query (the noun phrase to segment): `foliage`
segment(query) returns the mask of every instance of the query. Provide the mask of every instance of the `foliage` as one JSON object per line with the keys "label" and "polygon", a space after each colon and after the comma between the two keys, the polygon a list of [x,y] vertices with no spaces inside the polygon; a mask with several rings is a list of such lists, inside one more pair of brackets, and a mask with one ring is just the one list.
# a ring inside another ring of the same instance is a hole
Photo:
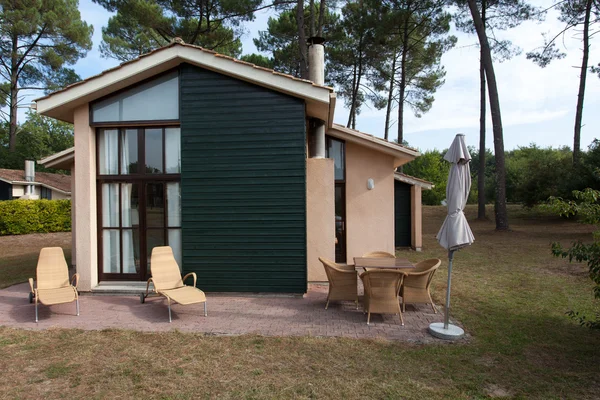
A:
{"label": "foliage", "polygon": [[442,158],[446,151],[441,152],[437,150],[431,150],[425,152],[418,158],[403,166],[403,172],[409,175],[432,182],[436,186],[430,190],[424,190],[422,193],[422,203],[428,205],[440,205],[442,201],[446,198],[446,188],[450,164]]}
{"label": "foliage", "polygon": [[[283,9],[276,18],[270,17],[267,23],[267,31],[259,31],[259,37],[254,39],[254,43],[259,51],[269,53],[273,61],[273,68],[278,71],[299,77],[301,76],[301,60],[302,56],[299,44],[299,40],[298,25],[294,9]],[[339,16],[326,7],[323,13],[323,35],[327,38],[328,42],[325,48],[325,52],[326,68],[330,68],[331,47],[342,37],[339,28]],[[304,15],[306,20],[310,18],[310,9],[305,6]],[[315,6],[314,12],[320,20],[320,7]],[[304,30],[305,36],[309,36],[309,26],[305,25]],[[329,69],[326,75],[326,80],[330,74]]]}
{"label": "foliage", "polygon": [[[567,217],[577,216],[582,223],[597,225],[600,223],[600,191],[589,188],[582,191],[573,191],[574,200],[566,200],[556,197],[550,197],[546,206],[557,214]],[[574,260],[578,262],[586,262],[589,268],[589,276],[594,283],[593,293],[596,298],[600,299],[600,229],[593,233],[594,242],[590,244],[582,243],[581,241],[573,242],[571,247],[566,249],[562,247],[560,243],[552,243],[552,254],[557,257],[568,258],[571,263]],[[600,329],[600,314],[597,314],[595,320],[590,320],[576,312],[570,311],[568,314],[573,318],[577,320],[581,325],[596,329]]]}
{"label": "foliage", "polygon": [[[74,146],[73,128],[71,124],[40,115],[34,112],[27,112],[27,121],[19,126],[20,133],[17,136],[16,148],[15,152],[9,152],[8,147],[8,128],[6,124],[0,127],[0,168],[17,169],[23,169],[25,160],[37,160],[69,148]],[[42,171],[55,172],[58,170],[45,168],[39,164],[35,170]]]}
{"label": "foliage", "polygon": [[15,152],[17,129],[17,108],[22,99],[19,95],[20,91],[26,89],[53,90],[79,79],[72,69],[64,66],[73,64],[92,47],[91,35],[94,29],[81,19],[77,0],[28,0],[16,1],[0,0],[0,62],[0,78],[5,82],[2,86],[3,101],[9,105],[9,113],[3,117],[10,122],[9,133],[9,149]]}
{"label": "foliage", "polygon": [[242,55],[240,58],[240,60],[248,62],[256,65],[262,67],[272,69],[274,68],[274,60],[263,55],[252,53],[254,54]]}
{"label": "foliage", "polygon": [[451,15],[447,12],[446,1],[438,0],[415,1],[411,0],[385,0],[382,7],[382,21],[377,23],[382,31],[382,36],[386,38],[384,42],[385,56],[373,61],[377,62],[376,72],[372,81],[376,89],[387,92],[387,99],[377,104],[378,108],[387,107],[386,133],[391,123],[389,115],[395,103],[398,107],[398,141],[403,142],[404,105],[408,105],[413,111],[415,116],[419,117],[431,109],[436,91],[444,82],[445,70],[441,63],[441,56],[456,44],[457,38],[449,34]]}
{"label": "foliage", "polygon": [[254,11],[261,7],[262,0],[244,0],[238,1],[216,0],[193,1],[179,0],[92,0],[115,14],[109,21],[107,27],[103,28],[103,41],[100,48],[103,56],[125,61],[130,60],[169,43],[178,36],[186,43],[196,45],[238,58],[242,51],[240,38],[242,34],[241,23],[254,19]]}
{"label": "foliage", "polygon": [[64,232],[71,230],[71,200],[9,200],[7,201],[0,201],[0,235],[17,235],[33,233]]}

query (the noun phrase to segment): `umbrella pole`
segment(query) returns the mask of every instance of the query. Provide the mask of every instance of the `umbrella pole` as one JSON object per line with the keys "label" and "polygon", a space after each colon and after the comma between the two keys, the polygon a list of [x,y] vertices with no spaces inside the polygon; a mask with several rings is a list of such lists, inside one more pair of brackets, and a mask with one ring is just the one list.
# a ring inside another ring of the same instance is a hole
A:
{"label": "umbrella pole", "polygon": [[449,325],[450,300],[451,286],[451,276],[454,250],[450,250],[448,253],[449,264],[448,265],[448,273],[447,290],[446,299],[445,310],[444,329],[448,329]]}

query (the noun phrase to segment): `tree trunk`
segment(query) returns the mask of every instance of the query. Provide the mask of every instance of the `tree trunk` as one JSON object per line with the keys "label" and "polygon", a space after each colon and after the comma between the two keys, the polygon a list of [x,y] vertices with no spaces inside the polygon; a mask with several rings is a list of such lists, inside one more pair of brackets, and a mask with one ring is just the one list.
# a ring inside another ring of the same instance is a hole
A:
{"label": "tree trunk", "polygon": [[10,95],[9,102],[9,152],[16,152],[16,136],[17,132],[18,104],[18,37],[15,33],[12,37],[11,70]]}
{"label": "tree trunk", "polygon": [[[398,137],[397,139],[399,144],[403,144],[403,121],[404,105],[406,86],[406,66],[407,54],[409,47],[408,41],[409,37],[408,26],[408,17],[405,17],[404,25],[403,40],[401,46],[401,63],[400,67],[401,73],[401,77],[399,85],[398,112],[398,118],[397,122],[398,126]],[[410,4],[407,6],[410,7]]]}
{"label": "tree trunk", "polygon": [[356,62],[353,66],[353,73],[352,90],[351,101],[348,120],[346,127],[349,128],[351,127],[353,111],[355,107],[354,89],[356,84],[356,77],[357,67]]}
{"label": "tree trunk", "polygon": [[324,17],[325,12],[326,0],[321,0],[319,10],[318,27],[317,36],[319,37],[323,37],[323,33]]}
{"label": "tree trunk", "polygon": [[503,133],[499,96],[490,47],[475,0],[468,0],[468,5],[470,10],[480,43],[482,56],[488,84],[490,107],[493,125],[494,146],[496,166],[496,197],[495,208],[496,230],[509,230],[506,203],[506,183],[504,154]]}
{"label": "tree trunk", "polygon": [[300,59],[300,77],[303,79],[309,79],[308,73],[307,52],[307,44],[305,31],[304,12],[304,0],[298,0],[296,10],[296,20],[298,28],[299,45]]}
{"label": "tree trunk", "polygon": [[309,38],[310,37],[314,37],[315,35],[315,19],[314,0],[310,0],[309,3],[310,26],[310,28],[309,32],[310,32]]}
{"label": "tree trunk", "polygon": [[395,71],[397,53],[394,51],[391,71],[390,78],[390,82],[386,112],[385,130],[384,135],[385,140],[388,140],[389,136],[389,127],[391,110],[392,106],[394,85]]}
{"label": "tree trunk", "polygon": [[588,69],[589,47],[589,29],[592,5],[594,0],[587,0],[586,3],[585,15],[583,33],[583,54],[580,77],[578,97],[576,109],[576,113],[574,131],[573,160],[573,165],[576,166],[579,164],[581,155],[580,146],[580,141],[583,111],[585,88]]}
{"label": "tree trunk", "polygon": [[[478,219],[482,220],[486,219],[486,212],[485,208],[486,204],[485,189],[485,167],[486,149],[485,145],[486,139],[486,88],[485,69],[483,63],[483,56],[481,51],[480,54],[480,130],[479,162],[478,183]],[[481,4],[482,8],[482,21],[484,32],[486,28],[486,4],[485,0],[482,0]]]}

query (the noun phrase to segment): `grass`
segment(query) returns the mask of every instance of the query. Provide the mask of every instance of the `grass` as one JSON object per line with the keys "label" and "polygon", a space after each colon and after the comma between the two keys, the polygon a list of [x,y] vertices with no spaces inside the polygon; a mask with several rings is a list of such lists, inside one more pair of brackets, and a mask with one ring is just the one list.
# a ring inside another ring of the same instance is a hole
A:
{"label": "grass", "polygon": [[[599,397],[600,334],[580,327],[564,315],[565,311],[573,309],[590,314],[600,309],[599,302],[593,299],[586,266],[551,257],[549,249],[551,241],[589,240],[592,228],[539,213],[510,207],[511,232],[495,232],[493,223],[474,221],[475,208],[466,210],[476,238],[474,246],[456,253],[453,273],[452,314],[463,325],[470,336],[469,341],[453,344],[419,345],[371,340],[356,340],[336,338],[277,338],[252,336],[218,337],[178,333],[145,333],[117,330],[91,332],[57,329],[41,332],[0,328],[0,398],[90,398],[141,397],[162,399],[215,398],[231,399],[334,398],[481,399],[485,398],[592,399]],[[434,257],[445,259],[447,255],[434,239],[445,214],[441,207],[424,207],[424,252],[402,254],[413,260]],[[439,304],[445,292],[445,262],[434,280],[432,291]],[[4,256],[0,254],[0,275],[6,264]]]}

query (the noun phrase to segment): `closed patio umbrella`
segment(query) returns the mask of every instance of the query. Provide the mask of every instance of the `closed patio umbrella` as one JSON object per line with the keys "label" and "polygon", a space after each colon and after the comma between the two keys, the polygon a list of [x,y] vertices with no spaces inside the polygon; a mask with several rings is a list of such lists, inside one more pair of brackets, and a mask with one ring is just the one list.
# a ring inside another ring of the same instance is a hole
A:
{"label": "closed patio umbrella", "polygon": [[446,191],[447,215],[441,228],[437,235],[437,239],[441,246],[447,249],[449,261],[448,268],[448,279],[444,323],[432,323],[429,328],[430,333],[437,337],[445,339],[454,339],[462,336],[464,332],[460,327],[449,324],[449,319],[452,265],[454,252],[473,243],[474,237],[465,216],[463,211],[466,205],[471,186],[471,180],[469,163],[471,159],[463,134],[457,134],[444,159],[452,163],[448,178]]}

